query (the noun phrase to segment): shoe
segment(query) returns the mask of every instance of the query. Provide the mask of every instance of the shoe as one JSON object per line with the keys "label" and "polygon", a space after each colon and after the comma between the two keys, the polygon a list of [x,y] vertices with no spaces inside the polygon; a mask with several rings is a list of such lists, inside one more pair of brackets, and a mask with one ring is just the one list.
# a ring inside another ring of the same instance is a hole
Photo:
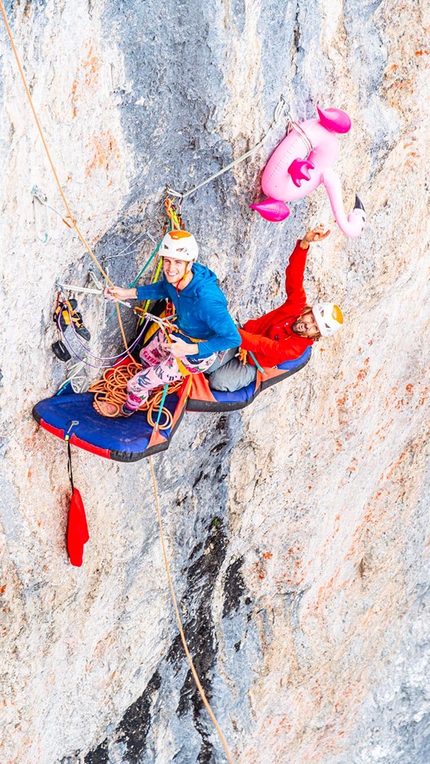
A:
{"label": "shoe", "polygon": [[64,343],[61,341],[57,341],[51,345],[52,350],[56,356],[60,361],[66,362],[71,359],[71,355]]}
{"label": "shoe", "polygon": [[86,340],[88,341],[91,339],[91,335],[88,329],[84,326],[81,313],[75,311],[72,317],[74,326],[76,333]]}
{"label": "shoe", "polygon": [[63,332],[68,326],[72,325],[76,333],[84,339],[88,341],[91,339],[91,335],[88,329],[84,326],[81,313],[76,311],[77,303],[76,299],[72,298],[72,299],[59,302],[53,314],[53,320],[58,326],[58,321]]}

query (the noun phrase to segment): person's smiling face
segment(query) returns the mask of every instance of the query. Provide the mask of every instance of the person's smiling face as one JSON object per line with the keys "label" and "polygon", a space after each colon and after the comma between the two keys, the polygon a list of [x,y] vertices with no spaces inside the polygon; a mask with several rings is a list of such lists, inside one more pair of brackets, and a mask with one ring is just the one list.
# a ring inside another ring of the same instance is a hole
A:
{"label": "person's smiling face", "polygon": [[187,274],[189,263],[183,260],[174,259],[169,257],[163,257],[163,269],[166,280],[171,284],[175,286],[181,282]]}
{"label": "person's smiling face", "polygon": [[299,317],[295,322],[292,327],[293,331],[294,331],[302,336],[305,336],[311,338],[320,334],[319,329],[314,317],[312,311],[311,311]]}

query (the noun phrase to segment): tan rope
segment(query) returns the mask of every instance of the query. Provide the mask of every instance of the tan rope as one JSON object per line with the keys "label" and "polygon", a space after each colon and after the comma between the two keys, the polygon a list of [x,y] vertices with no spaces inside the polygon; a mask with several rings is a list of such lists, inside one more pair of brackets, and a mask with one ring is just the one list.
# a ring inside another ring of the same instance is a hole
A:
{"label": "tan rope", "polygon": [[152,480],[160,535],[161,542],[165,566],[170,590],[178,627],[181,639],[184,649],[194,680],[203,703],[217,732],[223,747],[229,764],[234,764],[234,760],[228,747],[226,740],[207,698],[199,678],[192,659],[186,640],[172,580],[164,535],[156,478],[152,458],[150,455],[149,460]]}
{"label": "tan rope", "polygon": [[[74,228],[82,243],[90,255],[94,263],[107,282],[112,286],[114,286],[112,282],[97,259],[80,229],[76,220],[73,215],[67,199],[62,187],[40,122],[35,108],[33,102],[29,88],[13,37],[4,6],[3,1],[0,0],[0,8],[12,49],[26,94],[41,140],[61,197],[68,215],[62,218],[64,223],[70,228]],[[118,304],[116,303],[117,316],[125,349],[130,358],[133,358],[129,351]]]}
{"label": "tan rope", "polygon": [[[62,188],[37,114],[33,102],[8,21],[2,0],[0,0],[0,7],[13,52],[31,109],[52,171],[60,194],[68,214],[63,220],[68,227],[73,227],[102,275],[110,285],[114,286],[95,256],[80,229],[73,215],[67,199]],[[163,531],[161,514],[152,457],[149,457],[161,540],[166,570],[181,638],[191,671],[202,700],[217,731],[226,754],[229,764],[233,764],[233,760],[222,732],[207,699],[192,660],[185,638],[172,582]],[[90,391],[95,393],[95,399],[104,400],[117,404],[125,402],[126,394],[125,390],[127,379],[126,374],[121,366],[109,375],[105,372],[101,380],[90,387]],[[126,368],[131,377],[139,370],[140,366],[136,364],[128,349],[118,305],[116,304],[118,317],[125,346],[133,363],[128,364]],[[141,408],[147,410],[152,414],[153,408],[148,401]],[[150,397],[153,399],[159,396],[159,403],[163,392],[158,391],[156,395]],[[174,218],[169,205],[168,214],[173,224]],[[163,430],[170,422],[159,427]],[[182,383],[182,379],[177,385],[177,389]],[[164,409],[170,417],[171,413]],[[114,382],[111,377],[116,377]],[[175,224],[179,226],[175,219]]]}

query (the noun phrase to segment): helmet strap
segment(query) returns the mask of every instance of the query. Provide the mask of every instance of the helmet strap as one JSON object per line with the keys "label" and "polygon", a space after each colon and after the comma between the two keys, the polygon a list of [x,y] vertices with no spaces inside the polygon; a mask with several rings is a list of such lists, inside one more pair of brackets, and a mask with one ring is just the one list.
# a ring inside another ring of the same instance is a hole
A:
{"label": "helmet strap", "polygon": [[183,276],[176,285],[176,292],[178,293],[180,289],[180,285],[183,280],[186,279],[189,273],[192,272],[192,266],[194,261],[189,261],[188,263],[187,261],[187,266]]}

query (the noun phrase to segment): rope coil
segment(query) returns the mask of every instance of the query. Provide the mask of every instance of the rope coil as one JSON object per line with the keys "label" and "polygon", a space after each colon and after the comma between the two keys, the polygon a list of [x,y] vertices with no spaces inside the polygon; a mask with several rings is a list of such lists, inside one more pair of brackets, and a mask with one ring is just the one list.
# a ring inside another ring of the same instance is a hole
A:
{"label": "rope coil", "polygon": [[[101,379],[92,384],[88,391],[94,394],[94,400],[114,404],[117,408],[112,417],[116,417],[126,400],[127,394],[127,382],[137,373],[141,371],[142,365],[133,360],[132,362],[105,370]],[[168,385],[168,392],[165,386],[156,388],[146,401],[137,410],[147,412],[147,420],[150,426],[162,430],[168,429],[172,423],[173,417],[170,411],[163,405],[167,393],[171,394],[177,392],[183,384],[182,379]],[[164,422],[160,423],[160,417],[164,417]]]}

